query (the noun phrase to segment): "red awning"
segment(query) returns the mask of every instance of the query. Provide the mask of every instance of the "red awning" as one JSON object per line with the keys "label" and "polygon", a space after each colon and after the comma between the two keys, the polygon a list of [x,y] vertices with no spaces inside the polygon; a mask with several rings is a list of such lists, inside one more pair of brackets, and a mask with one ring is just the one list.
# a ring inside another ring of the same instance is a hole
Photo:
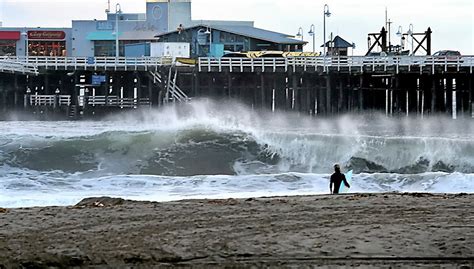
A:
{"label": "red awning", "polygon": [[0,40],[20,40],[20,36],[22,34],[18,31],[0,31]]}

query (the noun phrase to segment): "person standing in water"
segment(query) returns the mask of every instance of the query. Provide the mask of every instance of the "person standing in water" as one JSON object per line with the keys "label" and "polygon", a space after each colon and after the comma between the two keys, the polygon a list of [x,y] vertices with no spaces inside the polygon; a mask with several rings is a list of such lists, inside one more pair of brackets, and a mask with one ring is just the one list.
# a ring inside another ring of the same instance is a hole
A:
{"label": "person standing in water", "polygon": [[345,175],[341,173],[341,170],[339,164],[334,165],[335,173],[331,175],[330,182],[330,188],[331,194],[339,194],[339,190],[342,183],[343,181],[347,188],[350,188],[350,186],[346,179]]}

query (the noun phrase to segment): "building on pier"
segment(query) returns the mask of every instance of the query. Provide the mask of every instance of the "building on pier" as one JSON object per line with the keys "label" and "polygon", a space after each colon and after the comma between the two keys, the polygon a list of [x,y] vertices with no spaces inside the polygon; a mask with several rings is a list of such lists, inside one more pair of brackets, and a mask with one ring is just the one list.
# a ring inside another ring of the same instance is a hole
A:
{"label": "building on pier", "polygon": [[[145,13],[130,13],[113,12],[108,8],[105,20],[72,20],[72,28],[50,28],[0,27],[0,56],[37,56],[100,57],[115,56],[116,52],[116,32],[118,35],[120,56],[125,56],[125,46],[129,44],[158,42],[161,35],[185,29],[183,36],[190,31],[186,29],[199,29],[204,25],[210,29],[216,29],[212,35],[216,41],[211,48],[220,48],[220,39],[228,40],[223,45],[226,49],[235,51],[244,50],[248,47],[254,50],[267,50],[275,48],[291,51],[300,51],[305,42],[295,40],[287,35],[255,28],[253,21],[227,21],[191,20],[191,0],[147,0]],[[201,55],[206,50],[195,47],[196,51],[195,55]],[[191,46],[198,39],[189,39]],[[233,41],[235,37],[243,42]],[[245,40],[250,41],[246,45]],[[207,48],[209,54],[209,44]]]}
{"label": "building on pier", "polygon": [[0,27],[0,56],[30,56],[53,57],[63,57],[72,56],[72,45],[71,40],[72,36],[72,32],[71,28],[24,28]]}
{"label": "building on pier", "polygon": [[157,36],[160,42],[185,42],[190,44],[191,48],[191,58],[211,56],[209,57],[222,57],[225,52],[260,51],[281,51],[286,52],[290,51],[301,52],[304,46],[307,42],[295,39],[288,35],[257,28],[252,26],[238,25],[223,25],[199,24],[189,28],[182,28],[166,33]]}
{"label": "building on pier", "polygon": [[[350,43],[338,35],[337,36],[333,38],[335,39],[326,42],[327,52],[328,55],[335,56],[348,56],[348,52],[349,48],[350,48],[354,49],[355,45],[354,43]],[[324,48],[324,44],[320,46]]]}

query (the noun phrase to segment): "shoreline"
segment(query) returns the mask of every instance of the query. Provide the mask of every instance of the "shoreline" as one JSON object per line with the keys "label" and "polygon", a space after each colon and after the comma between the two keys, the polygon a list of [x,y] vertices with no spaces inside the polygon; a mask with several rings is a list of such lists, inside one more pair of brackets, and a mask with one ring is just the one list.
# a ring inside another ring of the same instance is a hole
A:
{"label": "shoreline", "polygon": [[225,266],[233,268],[267,267],[274,268],[304,268],[341,266],[389,268],[395,266],[426,268],[434,265],[474,267],[474,194],[387,193],[383,194],[359,194],[277,197],[241,199],[212,200],[187,200],[163,203],[130,201],[111,198],[87,198],[75,206],[19,208],[0,210],[0,268],[41,267],[129,267],[140,268],[180,266],[198,268],[219,268]]}

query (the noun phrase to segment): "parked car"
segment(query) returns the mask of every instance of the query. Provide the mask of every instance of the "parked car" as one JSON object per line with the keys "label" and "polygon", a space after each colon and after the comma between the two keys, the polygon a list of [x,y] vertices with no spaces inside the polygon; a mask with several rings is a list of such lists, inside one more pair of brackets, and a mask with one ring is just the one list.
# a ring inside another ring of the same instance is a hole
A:
{"label": "parked car", "polygon": [[223,56],[223,58],[249,58],[247,53],[241,52],[226,52]]}
{"label": "parked car", "polygon": [[433,54],[433,57],[446,57],[455,56],[453,57],[457,58],[462,55],[461,54],[459,51],[449,50],[442,50]]}
{"label": "parked car", "polygon": [[461,53],[459,51],[449,50],[440,50],[442,51],[438,51],[435,53],[425,61],[425,64],[441,64],[456,65],[460,63],[464,63],[461,57]]}

